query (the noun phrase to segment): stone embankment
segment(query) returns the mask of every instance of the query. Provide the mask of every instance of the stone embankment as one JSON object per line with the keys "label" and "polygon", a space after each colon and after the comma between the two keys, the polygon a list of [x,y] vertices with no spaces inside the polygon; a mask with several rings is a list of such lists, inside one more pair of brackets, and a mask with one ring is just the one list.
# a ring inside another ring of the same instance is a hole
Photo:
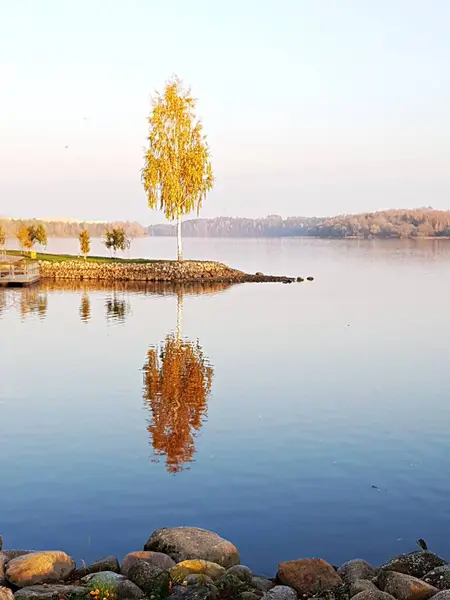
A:
{"label": "stone embankment", "polygon": [[136,263],[130,262],[99,262],[74,260],[58,262],[39,261],[41,277],[45,279],[62,280],[96,280],[113,281],[190,283],[194,282],[229,283],[254,282],[272,282],[291,283],[295,281],[303,281],[303,278],[297,278],[278,276],[269,276],[261,273],[249,274],[229,267],[221,263],[210,261],[161,261]]}
{"label": "stone embankment", "polygon": [[330,600],[450,600],[450,563],[425,549],[398,556],[376,569],[363,559],[353,559],[338,568],[319,558],[301,558],[280,563],[275,577],[271,578],[255,574],[246,566],[241,564],[238,550],[232,543],[207,530],[187,527],[158,529],[148,538],[143,550],[127,554],[121,564],[114,555],[77,567],[72,558],[62,551],[5,550],[0,552],[0,600],[164,600],[299,600],[316,598]]}

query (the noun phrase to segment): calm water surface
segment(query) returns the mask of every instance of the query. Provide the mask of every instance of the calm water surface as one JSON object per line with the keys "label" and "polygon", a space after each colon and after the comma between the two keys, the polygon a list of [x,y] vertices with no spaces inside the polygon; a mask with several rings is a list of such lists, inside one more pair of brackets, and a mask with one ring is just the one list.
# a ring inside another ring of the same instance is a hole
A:
{"label": "calm water surface", "polygon": [[[0,291],[0,531],[9,547],[64,548],[77,559],[90,560],[111,552],[121,556],[142,546],[154,528],[186,524],[214,529],[237,544],[244,562],[259,572],[272,575],[279,560],[318,555],[336,564],[360,555],[377,564],[396,553],[412,549],[417,538],[424,537],[433,549],[450,557],[450,436],[450,241],[382,242],[303,240],[185,240],[186,258],[214,258],[248,271],[317,277],[315,282],[291,285],[261,284],[182,289],[42,283],[38,289]],[[135,240],[132,252],[136,256],[173,257],[175,239]],[[76,251],[76,240],[51,240],[49,250]]]}

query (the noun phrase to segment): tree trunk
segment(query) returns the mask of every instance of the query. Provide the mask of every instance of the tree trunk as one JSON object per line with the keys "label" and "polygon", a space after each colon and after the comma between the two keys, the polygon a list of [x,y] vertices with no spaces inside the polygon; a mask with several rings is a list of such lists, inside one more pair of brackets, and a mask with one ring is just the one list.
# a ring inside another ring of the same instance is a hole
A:
{"label": "tree trunk", "polygon": [[181,214],[178,215],[177,230],[177,243],[178,261],[182,261],[183,259],[182,247],[181,226]]}

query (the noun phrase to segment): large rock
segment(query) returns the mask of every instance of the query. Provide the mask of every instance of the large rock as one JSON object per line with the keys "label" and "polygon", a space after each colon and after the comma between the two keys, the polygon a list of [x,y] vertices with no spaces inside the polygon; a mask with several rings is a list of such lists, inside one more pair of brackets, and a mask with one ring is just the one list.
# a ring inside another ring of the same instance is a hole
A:
{"label": "large rock", "polygon": [[450,563],[445,565],[441,566],[434,569],[428,573],[423,577],[423,580],[441,590],[445,590],[450,589]]}
{"label": "large rock", "polygon": [[141,560],[159,568],[165,570],[169,570],[176,565],[174,560],[167,555],[159,552],[145,551],[135,551],[137,552],[132,552],[126,555],[122,563],[121,572],[123,575],[128,576],[129,568]]}
{"label": "large rock", "polygon": [[128,574],[128,578],[140,588],[144,591],[147,596],[163,597],[167,596],[169,592],[170,578],[169,572],[143,561],[139,561],[130,568]]}
{"label": "large rock", "polygon": [[14,549],[11,549],[7,550],[3,550],[2,553],[3,554],[7,557],[8,562],[18,557],[28,554],[34,553],[36,552],[32,550]]}
{"label": "large rock", "polygon": [[6,570],[6,576],[9,582],[19,588],[45,583],[55,583],[67,580],[75,569],[75,564],[71,557],[61,551],[45,551],[26,554],[13,559],[7,563]]}
{"label": "large rock", "polygon": [[433,600],[450,600],[450,590],[445,590],[438,592],[434,597],[433,595]]}
{"label": "large rock", "polygon": [[193,574],[203,574],[209,576],[211,579],[216,580],[220,578],[225,572],[225,568],[215,563],[204,560],[196,559],[194,560],[186,560],[177,564],[170,570],[170,574],[172,581],[179,583],[184,579],[186,575]]}
{"label": "large rock", "polygon": [[421,550],[407,554],[403,554],[395,557],[391,560],[380,567],[379,569],[393,571],[410,575],[420,578],[422,577],[437,567],[447,564],[446,561],[432,552],[425,550]]}
{"label": "large rock", "polygon": [[251,580],[251,586],[258,591],[267,592],[272,589],[275,585],[272,581],[263,577],[259,576],[253,576]]}
{"label": "large rock", "polygon": [[26,587],[21,589],[15,593],[15,600],[59,600],[63,599],[78,600],[86,600],[87,596],[87,589],[81,586],[69,585],[60,585],[56,584],[48,585],[45,584]]}
{"label": "large rock", "polygon": [[119,600],[140,600],[145,598],[145,594],[137,585],[132,582],[128,580],[125,580],[118,583],[116,590],[116,595]]}
{"label": "large rock", "polygon": [[213,580],[209,576],[202,574],[190,574],[185,577],[181,585],[193,585],[200,586],[198,585],[209,586],[213,586],[214,584]]}
{"label": "large rock", "polygon": [[381,591],[374,586],[375,589],[368,589],[364,590],[353,596],[352,600],[395,600],[393,596],[385,592]]}
{"label": "large rock", "polygon": [[11,589],[6,587],[0,586],[0,600],[14,600],[14,595]]}
{"label": "large rock", "polygon": [[292,587],[301,595],[305,594],[308,596],[317,594],[319,592],[327,592],[343,584],[340,577],[333,567],[323,559],[310,558],[283,562],[279,564],[277,576],[278,580],[283,584]]}
{"label": "large rock", "polygon": [[297,595],[295,591],[292,587],[281,585],[277,585],[265,594],[263,598],[265,600],[297,600]]}
{"label": "large rock", "polygon": [[217,589],[212,586],[196,586],[192,585],[188,586],[184,586],[176,585],[173,589],[169,600],[215,600],[217,593]]}
{"label": "large rock", "polygon": [[360,579],[350,584],[349,589],[349,597],[351,598],[356,595],[363,591],[370,591],[375,592],[379,591],[373,582],[368,580]]}
{"label": "large rock", "polygon": [[145,545],[144,550],[152,550],[165,553],[177,562],[193,559],[201,559],[216,563],[226,568],[240,563],[239,554],[235,546],[230,542],[222,538],[216,533],[203,529],[191,527],[161,528],[152,534]]}
{"label": "large rock", "polygon": [[367,580],[373,578],[376,574],[376,570],[368,563],[361,559],[354,559],[343,564],[337,571],[344,583],[348,586],[359,580]]}
{"label": "large rock", "polygon": [[406,574],[393,571],[380,571],[377,577],[377,584],[383,591],[393,596],[398,600],[426,600],[438,592],[437,588],[415,577]]}
{"label": "large rock", "polygon": [[119,573],[120,571],[120,566],[117,557],[111,555],[104,558],[98,560],[86,566],[81,568],[75,569],[71,575],[71,580],[75,581],[80,579],[88,575],[100,572],[106,572],[104,571]]}
{"label": "large rock", "polygon": [[103,571],[101,572],[93,573],[85,576],[81,579],[81,583],[90,587],[103,586],[108,586],[109,590],[115,591],[120,582],[124,581],[125,577],[122,575],[112,571]]}
{"label": "large rock", "polygon": [[242,565],[236,565],[232,567],[226,572],[236,575],[239,579],[245,583],[251,584],[253,574],[249,567]]}

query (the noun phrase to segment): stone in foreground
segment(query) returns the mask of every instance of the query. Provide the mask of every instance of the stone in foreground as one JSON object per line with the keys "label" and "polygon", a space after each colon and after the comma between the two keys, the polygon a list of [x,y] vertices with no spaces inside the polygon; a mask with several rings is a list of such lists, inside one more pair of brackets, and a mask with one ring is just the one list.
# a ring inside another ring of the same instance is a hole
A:
{"label": "stone in foreground", "polygon": [[360,579],[350,584],[349,591],[349,597],[351,598],[361,592],[366,591],[378,592],[379,591],[373,582],[365,579]]}
{"label": "stone in foreground", "polygon": [[118,573],[120,572],[120,566],[117,558],[111,555],[98,560],[84,567],[76,569],[71,575],[71,580],[78,580],[88,575],[100,572],[108,571]]}
{"label": "stone in foreground", "polygon": [[272,581],[263,577],[258,576],[254,576],[251,580],[251,586],[255,589],[261,591],[265,593],[272,589],[275,585]]}
{"label": "stone in foreground", "polygon": [[428,573],[423,577],[423,580],[441,590],[446,590],[450,589],[450,563],[445,565],[441,566],[434,569]]}
{"label": "stone in foreground", "polygon": [[121,570],[120,572],[127,577],[130,568],[139,561],[143,561],[148,563],[151,565],[156,566],[164,570],[169,570],[176,565],[175,561],[165,554],[159,552],[143,551],[135,551],[137,552],[132,552],[126,555],[122,563]]}
{"label": "stone in foreground", "polygon": [[142,589],[147,596],[166,597],[169,592],[170,577],[169,572],[143,561],[139,561],[130,568],[127,577],[141,589]]}
{"label": "stone in foreground", "polygon": [[438,591],[435,587],[415,577],[406,574],[393,571],[381,571],[377,577],[377,584],[383,591],[393,596],[398,600],[426,600],[437,593]]}
{"label": "stone in foreground", "polygon": [[361,559],[354,559],[343,564],[337,571],[344,583],[348,586],[359,580],[368,580],[372,578],[376,575],[375,569],[367,562]]}
{"label": "stone in foreground", "polygon": [[426,550],[422,550],[400,555],[399,555],[380,567],[383,570],[393,571],[410,575],[420,578],[422,577],[437,567],[445,565],[446,561],[432,552]]}
{"label": "stone in foreground", "polygon": [[61,598],[65,598],[73,600],[80,599],[86,600],[87,594],[86,588],[79,586],[67,585],[58,585],[38,585],[26,587],[19,590],[15,595],[15,600],[60,600]]}
{"label": "stone in foreground", "polygon": [[279,564],[277,578],[283,584],[292,587],[301,595],[313,596],[319,590],[325,592],[329,591],[343,584],[340,577],[333,567],[323,559],[310,558],[283,562]]}
{"label": "stone in foreground", "polygon": [[121,582],[125,580],[125,577],[122,575],[112,571],[100,571],[102,572],[94,573],[90,574],[82,578],[81,584],[91,586],[89,587],[107,585],[110,590],[115,590],[119,584]]}
{"label": "stone in foreground", "polygon": [[434,597],[433,595],[433,600],[450,600],[450,590],[445,590],[438,592]]}
{"label": "stone in foreground", "polygon": [[217,596],[217,589],[213,587],[203,586],[178,586],[178,585],[173,588],[173,590],[169,600],[214,600]]}
{"label": "stone in foreground", "polygon": [[264,600],[297,600],[297,595],[294,589],[291,587],[283,585],[278,585],[274,587],[263,596]]}
{"label": "stone in foreground", "polygon": [[362,591],[354,596],[353,596],[352,600],[395,600],[394,597],[387,593],[379,590],[375,585],[373,589],[369,589]]}
{"label": "stone in foreground", "polygon": [[8,561],[8,559],[4,553],[0,552],[0,587],[5,586],[7,582],[6,577],[6,565]]}
{"label": "stone in foreground", "polygon": [[14,600],[14,596],[12,590],[6,587],[0,586],[0,600]]}
{"label": "stone in foreground", "polygon": [[23,555],[8,562],[6,568],[6,576],[9,582],[20,588],[38,584],[59,582],[68,579],[75,569],[75,563],[67,554],[61,551],[46,551],[44,552],[37,552]]}
{"label": "stone in foreground", "polygon": [[168,554],[171,558],[177,562],[194,559],[201,559],[216,563],[226,568],[236,565],[240,563],[239,554],[237,548],[230,542],[222,538],[216,533],[201,528],[187,527],[176,527],[159,529],[152,534],[145,545],[144,550],[152,550]]}
{"label": "stone in foreground", "polygon": [[135,584],[129,580],[125,580],[118,583],[116,590],[116,595],[119,600],[142,600],[145,596],[144,592]]}
{"label": "stone in foreground", "polygon": [[193,574],[202,574],[210,577],[211,579],[216,580],[225,574],[225,568],[215,563],[205,560],[196,559],[194,560],[185,560],[175,565],[170,571],[170,575],[173,581],[177,583],[181,582],[185,577],[186,575]]}
{"label": "stone in foreground", "polygon": [[242,565],[236,565],[232,567],[226,572],[236,575],[242,582],[250,584],[251,583],[253,574],[249,567]]}

